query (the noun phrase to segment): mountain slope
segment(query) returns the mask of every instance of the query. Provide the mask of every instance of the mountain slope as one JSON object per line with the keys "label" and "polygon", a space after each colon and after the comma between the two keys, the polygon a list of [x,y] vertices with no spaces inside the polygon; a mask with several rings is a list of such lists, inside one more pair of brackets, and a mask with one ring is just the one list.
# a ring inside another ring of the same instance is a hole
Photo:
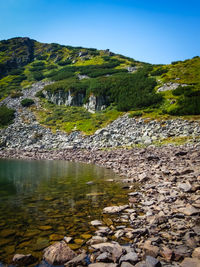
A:
{"label": "mountain slope", "polygon": [[69,131],[76,129],[83,131],[87,133],[91,133],[108,123],[124,112],[131,111],[131,116],[158,117],[162,118],[171,115],[196,115],[200,114],[200,58],[198,57],[184,61],[173,62],[169,65],[153,65],[142,62],[113,53],[108,50],[99,50],[92,48],[88,48],[65,46],[57,44],[49,44],[41,43],[31,39],[18,37],[7,40],[0,41],[0,100],[10,95],[13,99],[22,95],[24,90],[29,87],[34,83],[42,80],[54,82],[45,87],[42,91],[37,93],[40,100],[40,105],[33,109],[38,120],[43,124],[54,129],[58,129]]}

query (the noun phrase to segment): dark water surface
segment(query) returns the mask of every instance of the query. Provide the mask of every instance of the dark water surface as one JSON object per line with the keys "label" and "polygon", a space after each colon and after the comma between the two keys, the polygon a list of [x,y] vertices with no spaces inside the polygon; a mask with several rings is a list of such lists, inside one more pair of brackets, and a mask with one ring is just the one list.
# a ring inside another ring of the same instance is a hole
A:
{"label": "dark water surface", "polygon": [[[65,236],[73,237],[73,241],[70,245],[72,249],[84,248],[86,240],[94,233],[96,229],[90,225],[90,221],[96,219],[102,220],[102,210],[105,206],[122,204],[127,203],[127,192],[123,192],[120,183],[111,182],[106,180],[111,179],[117,180],[121,179],[110,170],[93,165],[78,163],[74,163],[63,161],[37,161],[15,160],[0,160],[0,263],[10,263],[14,254],[19,253],[24,254],[31,253],[41,259],[43,249],[57,240],[61,240]],[[93,183],[86,184],[91,181]]]}

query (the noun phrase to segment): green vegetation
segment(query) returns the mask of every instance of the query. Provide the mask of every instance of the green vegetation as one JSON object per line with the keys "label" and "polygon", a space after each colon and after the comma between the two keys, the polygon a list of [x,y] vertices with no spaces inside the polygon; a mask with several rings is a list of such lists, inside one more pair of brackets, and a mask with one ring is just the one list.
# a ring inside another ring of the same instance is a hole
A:
{"label": "green vegetation", "polygon": [[24,107],[28,107],[34,104],[34,101],[31,99],[25,98],[27,99],[23,99],[21,102],[21,105]]}
{"label": "green vegetation", "polygon": [[[51,116],[40,110],[38,117],[41,117],[43,124],[56,128],[68,131],[75,129],[89,133],[94,131],[123,112],[130,112],[130,116],[134,117],[141,116],[147,118],[166,118],[170,116],[195,116],[200,115],[200,58],[198,57],[183,61],[178,61],[168,65],[153,65],[137,61],[131,58],[112,53],[108,50],[98,50],[93,48],[89,48],[65,46],[57,44],[45,44],[26,38],[14,38],[12,39],[0,41],[0,100],[9,95],[14,98],[20,97],[23,93],[23,89],[29,87],[32,83],[43,80],[51,80],[56,83],[46,86],[45,90],[53,93],[70,91],[73,97],[81,93],[86,104],[91,95],[99,97],[103,100],[108,108],[105,112],[91,114],[82,108],[78,107],[57,107],[46,102],[43,92],[38,92],[36,96],[39,97],[44,106],[51,114]],[[157,89],[164,84],[169,82],[188,85],[184,87],[180,86],[176,90],[157,93]],[[134,73],[128,73],[127,68],[131,66],[138,68]],[[87,75],[87,79],[79,80],[80,75]],[[34,104],[25,101],[25,107]]]}
{"label": "green vegetation", "polygon": [[92,114],[82,107],[74,107],[58,106],[47,101],[43,100],[42,109],[39,110],[35,109],[36,116],[42,125],[50,127],[53,130],[60,130],[64,131],[69,132],[77,130],[85,133],[86,134],[92,134],[98,129],[105,126],[123,114],[123,113],[117,111],[115,108],[111,107],[103,111]]}
{"label": "green vegetation", "polygon": [[24,95],[23,94],[21,91],[13,91],[10,96],[12,97],[10,98],[18,98]]}
{"label": "green vegetation", "polygon": [[116,105],[119,111],[126,111],[148,107],[154,105],[154,106],[160,104],[162,100],[162,96],[154,91],[156,83],[155,79],[149,78],[145,70],[141,70],[133,74],[118,74],[107,77],[102,77],[90,79],[85,79],[80,81],[76,78],[71,78],[46,86],[45,90],[54,93],[61,91],[66,92],[70,90],[73,95],[81,93],[85,96],[84,102],[87,102],[90,95],[92,94],[98,97],[102,97],[106,100],[106,104],[108,105],[112,104]]}
{"label": "green vegetation", "polygon": [[11,124],[15,116],[14,117],[15,110],[11,109],[4,105],[2,106],[0,106],[0,128],[1,128],[10,124]]}

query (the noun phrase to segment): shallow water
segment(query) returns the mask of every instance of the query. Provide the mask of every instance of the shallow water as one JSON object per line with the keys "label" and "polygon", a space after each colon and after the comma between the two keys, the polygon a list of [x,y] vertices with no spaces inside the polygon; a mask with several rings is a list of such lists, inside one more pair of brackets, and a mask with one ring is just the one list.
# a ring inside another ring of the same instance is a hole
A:
{"label": "shallow water", "polygon": [[61,240],[65,236],[69,236],[74,239],[70,245],[73,249],[84,248],[86,242],[90,235],[94,233],[96,229],[90,225],[90,221],[96,219],[102,220],[102,209],[106,206],[123,204],[127,202],[127,192],[123,192],[119,183],[107,181],[109,179],[119,180],[120,178],[110,170],[89,164],[74,163],[63,161],[37,161],[15,160],[0,160],[0,263],[10,263],[14,254],[19,253],[27,254],[31,253],[41,259],[43,249],[57,240]]}

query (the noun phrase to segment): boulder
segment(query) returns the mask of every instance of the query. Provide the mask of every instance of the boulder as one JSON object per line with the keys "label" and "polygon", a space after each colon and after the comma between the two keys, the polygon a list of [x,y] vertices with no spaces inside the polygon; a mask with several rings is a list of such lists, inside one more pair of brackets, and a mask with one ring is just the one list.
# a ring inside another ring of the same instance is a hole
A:
{"label": "boulder", "polygon": [[147,240],[144,244],[143,249],[145,253],[145,255],[148,255],[153,257],[157,257],[159,252],[159,247],[151,245],[151,241],[149,240]]}
{"label": "boulder", "polygon": [[181,267],[200,267],[200,260],[196,258],[185,258],[181,263]]}
{"label": "boulder", "polygon": [[146,267],[161,267],[161,265],[160,261],[153,257],[149,256],[146,257],[146,261],[145,264],[146,262]]}
{"label": "boulder", "polygon": [[194,258],[196,258],[200,259],[200,247],[196,247],[198,248],[195,248],[192,254],[193,259]]}
{"label": "boulder", "polygon": [[56,265],[63,264],[73,259],[76,255],[76,253],[68,247],[68,246],[65,241],[60,241],[62,242],[57,242],[50,246],[45,249],[43,257],[48,263]]}
{"label": "boulder", "polygon": [[120,263],[124,261],[127,262],[133,263],[134,264],[138,262],[138,257],[136,253],[134,252],[130,252],[120,258]]}

